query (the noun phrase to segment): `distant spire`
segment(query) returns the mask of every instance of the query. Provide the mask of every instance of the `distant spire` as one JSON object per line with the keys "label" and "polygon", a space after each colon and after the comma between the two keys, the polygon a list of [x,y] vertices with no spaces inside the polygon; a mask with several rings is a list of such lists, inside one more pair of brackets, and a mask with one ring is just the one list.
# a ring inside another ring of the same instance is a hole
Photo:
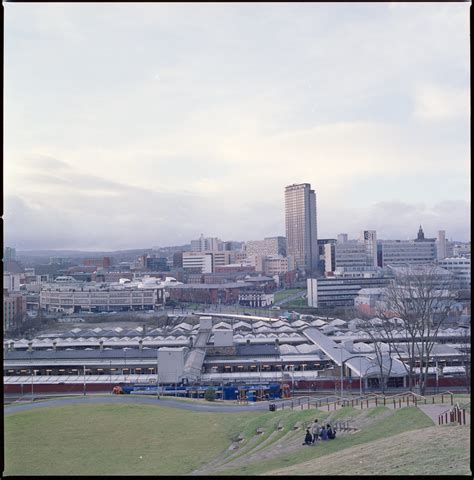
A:
{"label": "distant spire", "polygon": [[424,233],[421,225],[420,225],[417,237],[417,240],[424,240]]}

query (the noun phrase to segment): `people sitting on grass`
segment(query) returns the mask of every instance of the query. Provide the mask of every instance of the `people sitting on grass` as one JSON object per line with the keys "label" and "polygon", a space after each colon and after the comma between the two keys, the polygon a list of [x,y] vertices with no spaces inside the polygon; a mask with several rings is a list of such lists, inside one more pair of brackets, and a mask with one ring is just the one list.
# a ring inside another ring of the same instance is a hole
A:
{"label": "people sitting on grass", "polygon": [[326,429],[324,425],[321,427],[320,434],[321,440],[325,441],[328,440],[328,434]]}
{"label": "people sitting on grass", "polygon": [[326,427],[328,439],[335,439],[336,435],[336,429],[333,429],[330,424],[327,424],[327,427]]}
{"label": "people sitting on grass", "polygon": [[320,426],[318,422],[318,419],[315,419],[313,424],[311,428],[311,432],[313,436],[312,443],[313,444],[317,441],[320,433]]}
{"label": "people sitting on grass", "polygon": [[312,436],[309,429],[310,428],[306,429],[306,433],[303,445],[312,445]]}

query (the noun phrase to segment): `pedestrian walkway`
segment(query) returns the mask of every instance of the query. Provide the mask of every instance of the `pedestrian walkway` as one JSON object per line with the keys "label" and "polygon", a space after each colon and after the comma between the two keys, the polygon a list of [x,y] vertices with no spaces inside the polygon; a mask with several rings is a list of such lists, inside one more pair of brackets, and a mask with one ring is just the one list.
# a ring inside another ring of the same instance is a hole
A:
{"label": "pedestrian walkway", "polygon": [[[438,419],[440,414],[445,412],[452,407],[443,404],[423,405],[419,404],[418,408],[426,414],[433,421],[435,425],[438,425]],[[466,411],[466,424],[470,424],[470,414]]]}

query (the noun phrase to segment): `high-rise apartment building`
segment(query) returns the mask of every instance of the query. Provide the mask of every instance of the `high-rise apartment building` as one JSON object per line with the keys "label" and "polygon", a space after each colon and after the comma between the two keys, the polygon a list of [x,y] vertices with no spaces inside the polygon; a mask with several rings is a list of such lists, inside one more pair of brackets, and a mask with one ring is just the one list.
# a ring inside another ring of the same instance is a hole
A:
{"label": "high-rise apartment building", "polygon": [[4,259],[5,263],[7,261],[16,260],[16,249],[11,247],[5,247],[4,250]]}
{"label": "high-rise apartment building", "polygon": [[287,248],[287,255],[293,256],[297,268],[306,271],[310,276],[318,276],[318,268],[319,254],[317,242],[317,222],[316,199],[315,191],[311,189],[311,185],[307,183],[290,185],[285,188],[285,217]]}

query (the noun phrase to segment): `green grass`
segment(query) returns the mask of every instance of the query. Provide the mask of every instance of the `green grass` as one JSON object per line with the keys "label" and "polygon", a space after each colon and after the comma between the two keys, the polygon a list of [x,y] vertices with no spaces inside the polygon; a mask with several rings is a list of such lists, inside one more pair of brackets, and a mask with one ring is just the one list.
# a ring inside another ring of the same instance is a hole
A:
{"label": "green grass", "polygon": [[241,430],[243,425],[259,416],[258,412],[214,413],[186,411],[157,406],[100,404],[53,407],[47,407],[5,415],[4,424],[5,458],[5,475],[178,475],[187,473],[210,460],[228,446]]}
{"label": "green grass", "polygon": [[306,290],[304,289],[288,289],[284,290],[281,290],[274,293],[274,301],[277,302],[282,300],[295,294]]}
{"label": "green grass", "polygon": [[[262,427],[265,431],[252,445],[252,450],[266,440],[266,448],[291,430],[297,421],[303,422],[303,427],[318,418],[322,424],[328,419],[334,420],[366,414],[366,410],[345,407],[337,411],[307,410],[300,411],[213,413],[188,411],[155,405],[104,404],[94,405],[73,405],[57,407],[46,407],[5,415],[5,475],[185,475],[224,452],[241,432],[247,441],[254,437],[257,428]],[[393,411],[390,416],[379,419],[357,433],[339,436],[336,441],[323,442],[314,449],[304,449],[282,454],[278,457],[220,471],[223,475],[248,475],[259,474],[311,460],[317,451],[318,457],[346,450],[359,445],[384,439],[403,432],[433,426],[432,421],[415,406]],[[388,409],[377,407],[370,410],[369,416],[377,416]],[[284,428],[267,440],[281,420]],[[243,451],[232,458],[238,458],[247,454]]]}
{"label": "green grass", "polygon": [[317,456],[306,462],[278,470],[269,471],[265,474],[274,476],[279,475],[311,475],[315,472],[322,476],[349,475],[353,476],[404,475],[409,476],[470,475],[470,426],[454,427],[442,427],[443,432],[440,436],[440,428],[434,426],[413,431],[401,433],[397,435],[352,447],[327,455]]}
{"label": "green grass", "polygon": [[376,406],[378,407],[370,408],[367,416],[368,418],[372,417],[377,416],[390,410],[386,407],[382,406]]}
{"label": "green grass", "polygon": [[308,300],[305,298],[298,298],[294,300],[285,304],[284,306],[289,309],[294,308],[308,307]]}
{"label": "green grass", "polygon": [[360,411],[352,407],[343,407],[338,410],[334,411],[331,412],[331,419],[332,421],[337,420],[339,420],[346,417],[352,417],[359,414]]}
{"label": "green grass", "polygon": [[[408,407],[396,411],[390,416],[383,419],[358,433],[339,437],[337,441],[323,442],[317,448],[317,453],[318,457],[337,452],[358,445],[392,436],[406,431],[433,426],[433,422],[425,414],[415,407]],[[218,471],[219,475],[256,475],[304,462],[315,457],[316,449],[300,449],[302,450],[284,454],[270,460],[265,460],[246,465],[242,467]]]}

